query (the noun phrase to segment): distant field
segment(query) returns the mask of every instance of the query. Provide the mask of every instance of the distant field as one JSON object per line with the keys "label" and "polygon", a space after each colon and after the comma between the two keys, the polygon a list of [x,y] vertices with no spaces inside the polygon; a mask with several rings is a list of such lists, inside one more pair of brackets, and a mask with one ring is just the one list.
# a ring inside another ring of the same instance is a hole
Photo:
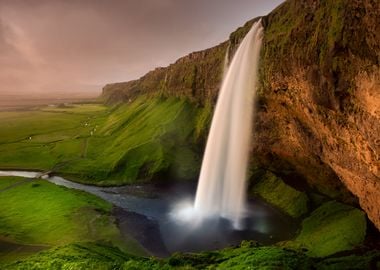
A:
{"label": "distant field", "polygon": [[204,110],[194,106],[185,100],[171,98],[167,99],[153,98],[141,98],[131,103],[115,107],[109,107],[99,104],[80,104],[42,107],[37,110],[5,112],[0,112],[0,168],[7,169],[49,170],[68,176],[77,181],[102,185],[116,185],[148,180],[157,173],[165,171],[174,177],[184,179],[194,178],[199,170],[200,159],[196,149],[192,148],[198,134],[196,130],[201,125],[205,125],[205,115]]}
{"label": "distant field", "polygon": [[95,124],[105,116],[107,108],[105,106],[96,104],[84,104],[61,107],[45,107],[40,110],[4,112],[0,112],[0,167],[7,168],[19,168],[45,170],[52,169],[56,165],[71,159],[80,158],[84,150],[86,139],[90,136]]}
{"label": "distant field", "polygon": [[11,111],[18,110],[29,109],[40,106],[45,106],[51,104],[60,104],[67,103],[80,102],[84,100],[87,101],[93,100],[93,98],[52,98],[30,97],[26,97],[19,95],[2,95],[0,92],[0,111]]}

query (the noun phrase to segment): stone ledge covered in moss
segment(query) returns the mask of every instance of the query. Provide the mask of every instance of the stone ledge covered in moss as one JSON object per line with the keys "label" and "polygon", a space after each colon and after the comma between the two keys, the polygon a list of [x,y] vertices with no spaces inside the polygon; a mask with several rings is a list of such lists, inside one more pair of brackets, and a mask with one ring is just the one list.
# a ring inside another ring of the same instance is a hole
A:
{"label": "stone ledge covered in moss", "polygon": [[366,233],[366,222],[365,213],[362,211],[353,207],[333,201],[331,201],[324,204],[311,213],[311,215],[302,222],[302,229],[296,240],[285,243],[285,246],[300,249],[306,249],[309,256],[316,257],[323,257],[331,255],[341,251],[350,250],[363,243]]}
{"label": "stone ledge covered in moss", "polygon": [[257,184],[252,187],[251,193],[258,196],[262,198],[269,203],[275,206],[290,216],[296,218],[301,216],[308,212],[308,202],[309,200],[306,194],[297,190],[283,182],[282,179],[270,172],[266,172],[262,178]]}

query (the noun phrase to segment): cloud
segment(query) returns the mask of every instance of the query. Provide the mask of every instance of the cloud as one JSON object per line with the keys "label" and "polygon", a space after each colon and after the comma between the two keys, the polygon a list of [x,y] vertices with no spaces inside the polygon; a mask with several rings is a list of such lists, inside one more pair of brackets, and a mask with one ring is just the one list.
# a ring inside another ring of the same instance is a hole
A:
{"label": "cloud", "polygon": [[37,0],[33,1],[23,0],[0,0],[0,92],[20,92],[33,93],[87,91],[100,91],[101,86],[109,82],[130,80],[137,78],[155,67],[168,65],[179,57],[191,52],[213,46],[226,39],[231,31],[253,17],[265,14],[279,4],[282,0],[207,0],[138,0]]}

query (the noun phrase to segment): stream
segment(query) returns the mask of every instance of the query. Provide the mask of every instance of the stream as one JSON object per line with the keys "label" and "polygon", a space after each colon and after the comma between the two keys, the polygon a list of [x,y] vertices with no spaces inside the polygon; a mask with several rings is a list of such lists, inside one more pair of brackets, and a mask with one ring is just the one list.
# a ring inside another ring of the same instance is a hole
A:
{"label": "stream", "polygon": [[[57,185],[84,191],[95,195],[111,203],[115,206],[114,214],[117,219],[119,228],[122,234],[133,236],[147,251],[153,255],[164,257],[174,252],[195,252],[218,249],[233,245],[238,245],[243,240],[252,240],[267,244],[271,244],[292,238],[295,234],[298,227],[298,223],[258,198],[251,198],[248,202],[246,219],[244,219],[245,229],[241,230],[234,230],[231,223],[223,218],[211,219],[198,226],[193,226],[179,222],[172,218],[173,209],[179,204],[193,202],[196,189],[196,182],[182,182],[173,184],[161,185],[148,184],[117,187],[100,187],[81,184],[73,182],[58,176],[43,176],[42,178]],[[0,171],[0,176],[18,176],[28,178],[39,178],[42,173],[30,171]]]}

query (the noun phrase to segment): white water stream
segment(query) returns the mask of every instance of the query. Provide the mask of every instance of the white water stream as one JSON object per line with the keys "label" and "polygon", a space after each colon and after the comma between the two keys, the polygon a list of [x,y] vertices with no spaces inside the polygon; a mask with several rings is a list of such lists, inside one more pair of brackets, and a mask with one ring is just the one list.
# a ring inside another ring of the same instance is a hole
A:
{"label": "white water stream", "polygon": [[254,99],[256,91],[257,77],[259,58],[262,39],[263,28],[259,20],[252,27],[239,46],[225,75],[216,106],[209,134],[201,170],[194,206],[194,213],[199,217],[206,217],[218,216],[226,218],[232,221],[235,228],[239,227],[239,223],[245,210],[246,177],[254,112]]}

